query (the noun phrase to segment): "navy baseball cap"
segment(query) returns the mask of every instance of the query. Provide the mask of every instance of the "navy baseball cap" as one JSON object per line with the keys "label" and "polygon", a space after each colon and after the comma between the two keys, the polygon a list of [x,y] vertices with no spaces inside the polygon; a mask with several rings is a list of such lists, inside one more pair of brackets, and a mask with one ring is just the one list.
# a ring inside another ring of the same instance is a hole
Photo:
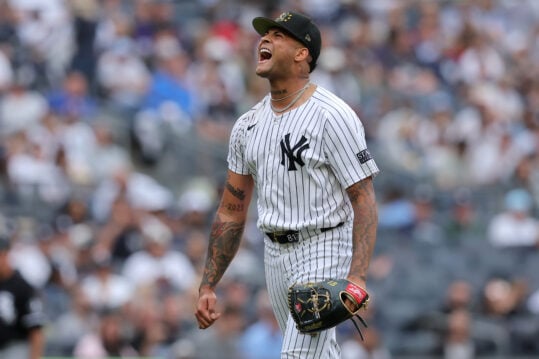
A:
{"label": "navy baseball cap", "polygon": [[273,20],[265,17],[257,17],[253,19],[252,24],[254,28],[260,35],[265,35],[270,28],[277,28],[282,29],[304,45],[308,49],[312,59],[310,66],[310,72],[312,72],[316,66],[316,63],[321,51],[321,35],[318,28],[308,16],[292,11],[288,11],[281,14],[280,16]]}

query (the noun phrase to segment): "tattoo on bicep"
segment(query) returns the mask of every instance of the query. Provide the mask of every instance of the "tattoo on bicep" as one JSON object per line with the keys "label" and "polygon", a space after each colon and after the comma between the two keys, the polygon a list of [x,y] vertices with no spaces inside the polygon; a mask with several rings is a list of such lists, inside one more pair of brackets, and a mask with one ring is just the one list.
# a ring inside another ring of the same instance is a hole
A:
{"label": "tattoo on bicep", "polygon": [[244,227],[244,223],[222,221],[217,217],[211,229],[210,239],[205,267],[201,285],[215,286],[219,281],[237,252],[240,245],[242,235]]}
{"label": "tattoo on bicep", "polygon": [[235,197],[241,200],[244,200],[245,198],[245,194],[244,190],[240,189],[241,188],[236,188],[229,183],[231,182],[226,182],[225,188]]}

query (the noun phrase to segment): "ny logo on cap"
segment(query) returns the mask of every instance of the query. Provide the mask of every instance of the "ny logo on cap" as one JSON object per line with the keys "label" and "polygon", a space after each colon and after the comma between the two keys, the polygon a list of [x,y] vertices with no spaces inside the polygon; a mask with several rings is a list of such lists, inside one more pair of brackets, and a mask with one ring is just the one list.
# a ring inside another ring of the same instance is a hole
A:
{"label": "ny logo on cap", "polygon": [[307,42],[311,42],[311,38],[309,34],[307,34],[305,35],[305,39]]}
{"label": "ny logo on cap", "polygon": [[292,18],[292,14],[288,12],[284,12],[286,13],[282,13],[275,21],[282,22],[286,22]]}

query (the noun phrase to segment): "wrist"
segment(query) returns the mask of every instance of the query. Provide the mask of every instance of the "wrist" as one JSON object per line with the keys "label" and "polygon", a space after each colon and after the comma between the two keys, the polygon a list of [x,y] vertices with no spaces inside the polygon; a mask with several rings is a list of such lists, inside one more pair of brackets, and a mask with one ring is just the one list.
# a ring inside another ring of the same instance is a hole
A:
{"label": "wrist", "polygon": [[347,280],[364,289],[366,288],[366,276],[359,276],[351,274],[349,274],[347,278]]}
{"label": "wrist", "polygon": [[207,283],[204,283],[199,286],[199,293],[209,291],[214,291],[214,289],[215,287]]}

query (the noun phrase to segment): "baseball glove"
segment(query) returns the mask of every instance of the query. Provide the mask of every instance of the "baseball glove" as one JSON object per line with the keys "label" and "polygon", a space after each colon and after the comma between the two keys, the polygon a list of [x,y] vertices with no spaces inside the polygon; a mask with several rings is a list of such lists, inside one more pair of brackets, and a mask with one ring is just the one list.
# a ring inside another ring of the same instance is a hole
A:
{"label": "baseball glove", "polygon": [[[369,295],[364,289],[345,279],[331,279],[319,282],[303,284],[295,284],[290,287],[288,291],[288,302],[289,308],[298,330],[303,333],[313,333],[334,327],[347,319],[351,319],[363,340],[363,337],[358,325],[352,318],[356,317],[366,328],[367,326],[364,320],[357,314],[359,310],[366,307],[369,299]],[[355,309],[352,312],[345,303],[345,299],[352,303]]]}

